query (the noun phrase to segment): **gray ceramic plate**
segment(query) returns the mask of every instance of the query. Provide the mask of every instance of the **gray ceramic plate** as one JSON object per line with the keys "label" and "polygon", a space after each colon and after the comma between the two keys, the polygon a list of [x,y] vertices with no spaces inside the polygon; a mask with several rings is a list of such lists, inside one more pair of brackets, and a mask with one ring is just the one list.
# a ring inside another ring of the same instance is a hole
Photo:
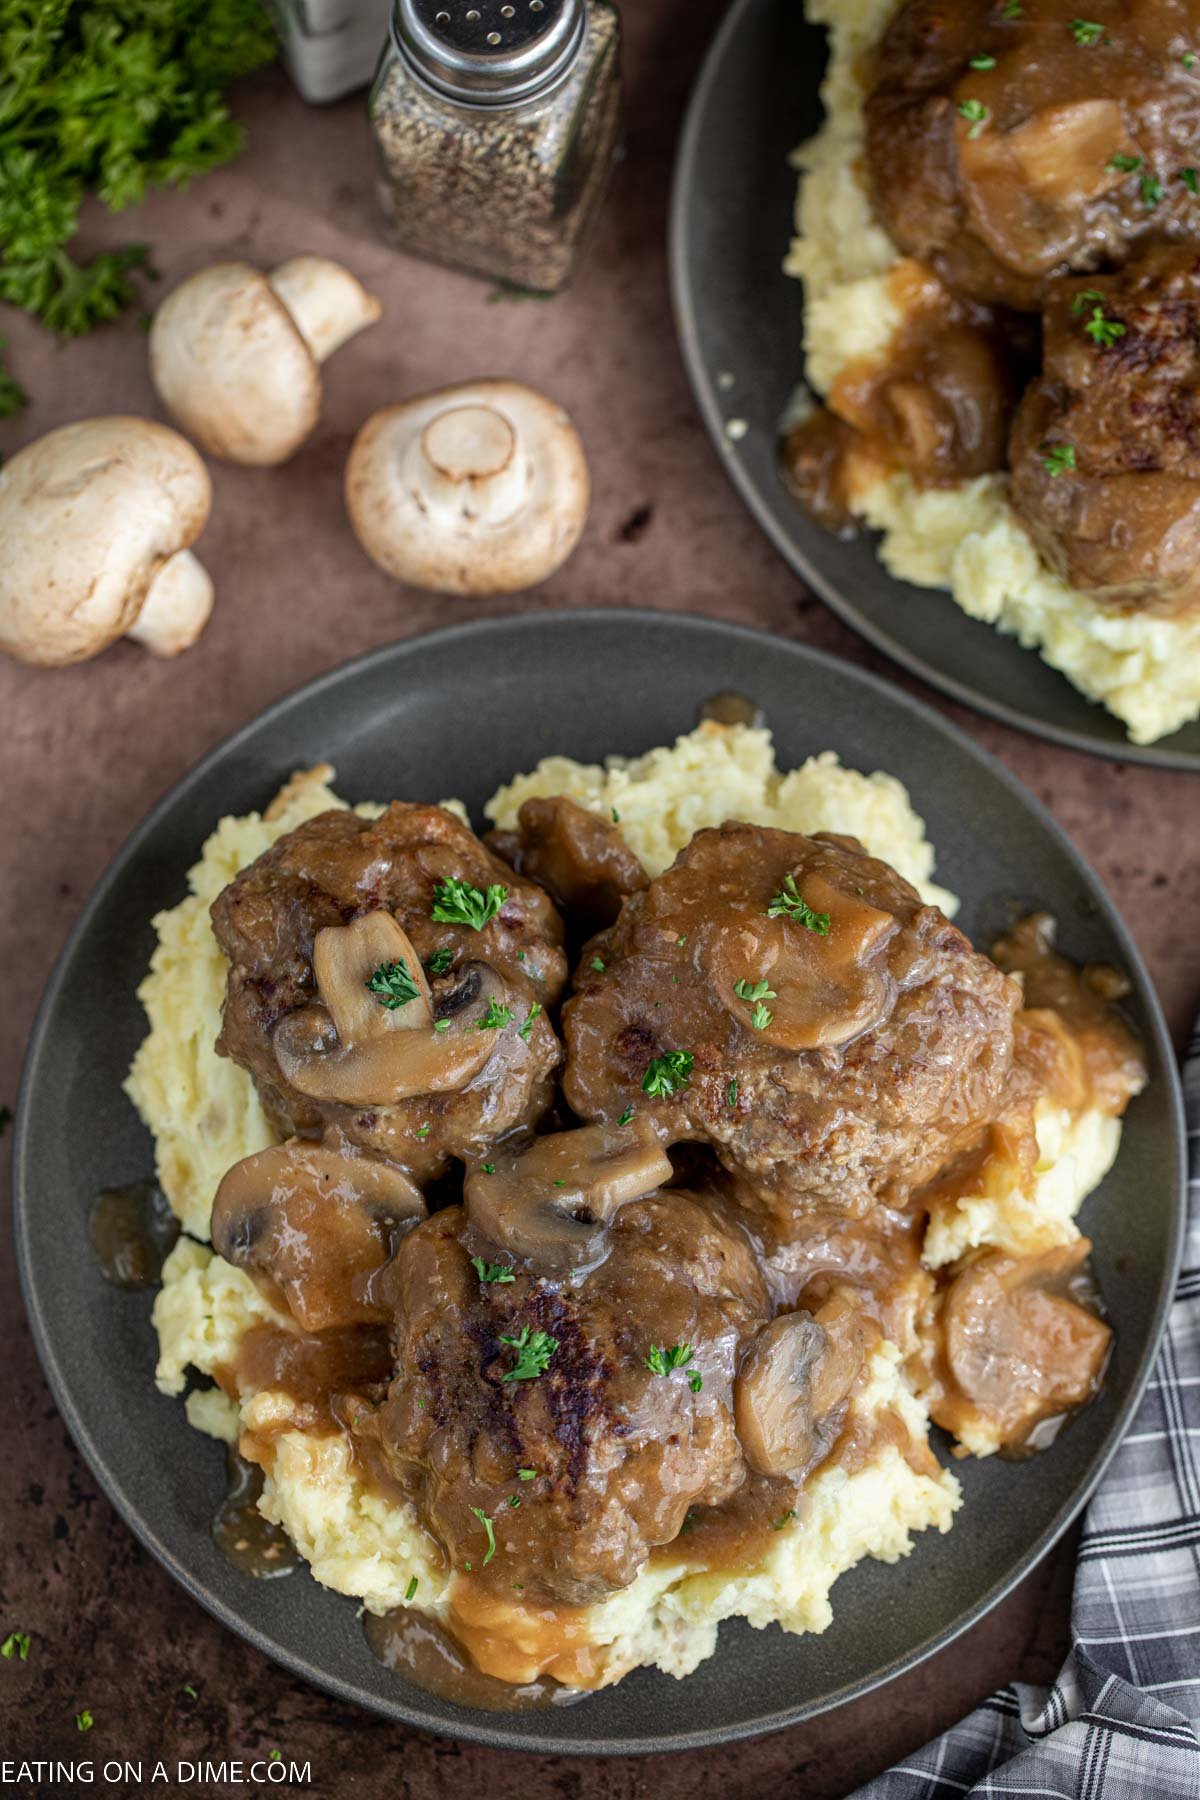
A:
{"label": "gray ceramic plate", "polygon": [[[1087,700],[1037,655],[961,612],[945,594],[898,582],[878,563],[870,537],[844,544],[812,523],[790,497],[779,476],[776,451],[779,416],[802,374],[803,288],[780,272],[791,234],[796,180],[787,158],[820,124],[819,83],[826,59],[825,33],[804,20],[801,0],[735,0],[712,46],[692,99],[676,167],[671,226],[671,276],[680,344],[703,417],[732,480],[757,521],[792,567],[833,609],[882,651],[962,703],[1075,749],[1174,768],[1200,770],[1200,721],[1149,747],[1133,746],[1116,718]],[[732,443],[724,427],[731,419],[746,421],[747,435]]]}
{"label": "gray ceramic plate", "polygon": [[[1147,977],[1112,906],[1055,824],[1007,773],[929,711],[851,668],[798,646],[704,620],[610,611],[482,623],[391,647],[334,672],[276,706],[201,762],[161,803],[127,843],[87,904],[52,976],[31,1040],[16,1136],[15,1202],[21,1273],[39,1352],[67,1425],[109,1496],[144,1543],[203,1605],[274,1659],[339,1696],[433,1731],[537,1751],[612,1753],[680,1748],[777,1728],[860,1693],[916,1662],[979,1618],[1033,1563],[1079,1508],[1130,1415],[1153,1359],[1177,1261],[1183,1138],[1172,1055]],[[452,1708],[401,1684],[371,1658],[350,1603],[299,1574],[263,1585],[234,1572],[213,1547],[209,1525],[224,1487],[221,1450],[186,1426],[182,1406],[155,1393],[149,1299],[107,1287],[87,1250],[86,1217],[95,1191],[151,1171],[151,1143],[119,1086],[146,1025],[134,994],[153,948],[152,915],[183,897],[186,871],[220,815],[262,807],[292,770],[328,758],[348,799],[460,795],[475,813],[500,780],[556,750],[586,759],[644,750],[690,728],[706,695],[733,686],[763,704],[785,768],[826,747],[860,769],[888,768],[906,783],[938,849],[938,876],[963,897],[962,924],[980,943],[1010,918],[1012,905],[1052,909],[1072,956],[1116,962],[1131,970],[1152,1081],[1131,1110],[1119,1165],[1086,1210],[1116,1331],[1115,1360],[1103,1394],[1036,1463],[962,1464],[966,1503],[951,1535],[921,1537],[911,1559],[893,1568],[867,1563],[838,1583],[835,1622],[823,1637],[798,1638],[727,1624],[718,1653],[684,1683],[645,1671],[570,1710],[505,1718]]]}

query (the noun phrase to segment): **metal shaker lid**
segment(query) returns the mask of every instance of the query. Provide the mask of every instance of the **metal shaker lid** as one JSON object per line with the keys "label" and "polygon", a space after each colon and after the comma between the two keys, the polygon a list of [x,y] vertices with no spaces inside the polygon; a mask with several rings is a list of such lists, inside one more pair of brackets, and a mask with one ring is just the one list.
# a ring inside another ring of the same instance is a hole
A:
{"label": "metal shaker lid", "polygon": [[394,0],[393,35],[402,58],[435,90],[461,102],[478,105],[510,104],[551,86],[565,75],[580,48],[585,33],[585,0]]}

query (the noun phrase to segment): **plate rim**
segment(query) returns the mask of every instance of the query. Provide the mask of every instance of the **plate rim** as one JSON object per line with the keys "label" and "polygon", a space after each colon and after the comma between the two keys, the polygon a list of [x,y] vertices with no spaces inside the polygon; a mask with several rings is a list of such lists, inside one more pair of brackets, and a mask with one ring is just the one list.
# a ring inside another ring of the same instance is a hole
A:
{"label": "plate rim", "polygon": [[[550,614],[534,613],[471,620],[389,643],[337,665],[276,700],[212,747],[165,791],[121,843],[92,887],[53,963],[27,1041],[14,1124],[12,1210],[20,1287],[36,1352],[59,1412],[85,1462],[125,1526],[194,1601],[268,1659],[323,1692],[382,1717],[443,1737],[524,1753],[583,1756],[648,1755],[710,1747],[774,1733],[863,1697],[924,1662],[979,1622],[1019,1584],[1083,1510],[1120,1445],[1157,1362],[1181,1263],[1186,1219],[1186,1140],[1179,1066],[1156,990],[1124,920],[1100,879],[1046,806],[1000,761],[923,700],[889,684],[884,678],[804,642],[699,614],[595,607]],[[1175,1176],[1170,1250],[1161,1273],[1149,1336],[1128,1395],[1086,1476],[1007,1574],[957,1620],[876,1671],[819,1699],[729,1726],[665,1732],[650,1738],[560,1738],[535,1731],[499,1733],[469,1715],[454,1721],[364,1691],[276,1642],[219,1598],[161,1541],[108,1468],[106,1459],[79,1415],[55,1348],[56,1333],[47,1327],[30,1257],[25,1221],[33,1200],[27,1141],[46,1041],[70,959],[118,880],[194,784],[261,729],[309,705],[318,695],[428,646],[453,647],[490,635],[599,625],[612,630],[619,622],[771,646],[816,667],[830,667],[931,726],[1008,788],[1050,836],[1096,899],[1132,975],[1165,1078]]]}
{"label": "plate rim", "polygon": [[[1128,739],[1102,743],[1082,730],[1061,726],[981,693],[933,664],[862,614],[818,568],[773,513],[762,490],[739,457],[737,444],[728,440],[720,398],[704,357],[692,272],[693,264],[687,217],[708,104],[721,79],[728,50],[746,15],[756,7],[779,0],[733,0],[711,41],[690,94],[672,170],[668,225],[668,276],[677,343],[694,399],[722,469],[757,525],[786,564],[832,612],[883,655],[944,695],[1017,731],[1086,755],[1186,774],[1200,773],[1200,753],[1169,749],[1171,734],[1147,746]],[[1073,687],[1066,675],[1054,670],[1059,679]],[[1039,651],[1029,647],[1025,654],[1038,657]]]}

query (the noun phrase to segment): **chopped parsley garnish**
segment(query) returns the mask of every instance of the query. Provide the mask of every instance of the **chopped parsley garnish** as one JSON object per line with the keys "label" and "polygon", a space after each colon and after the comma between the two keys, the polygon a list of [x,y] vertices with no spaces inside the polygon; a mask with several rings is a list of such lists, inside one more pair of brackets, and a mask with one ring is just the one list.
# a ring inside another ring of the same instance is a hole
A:
{"label": "chopped parsley garnish", "polygon": [[1075,296],[1071,306],[1071,314],[1077,317],[1091,305],[1091,316],[1084,325],[1084,330],[1100,348],[1109,349],[1126,333],[1126,327],[1120,320],[1107,318],[1102,304],[1104,297],[1098,290],[1088,289]]}
{"label": "chopped parsley garnish", "polygon": [[617,1121],[617,1126],[624,1126],[631,1122],[634,1116],[634,1108],[628,1105],[618,1118]]}
{"label": "chopped parsley garnish", "polygon": [[785,879],[782,890],[773,895],[765,914],[770,918],[784,916],[792,919],[807,929],[821,936],[828,936],[830,929],[830,914],[815,912],[799,893],[793,876],[789,874]]}
{"label": "chopped parsley garnish", "polygon": [[91,1730],[94,1724],[94,1718],[90,1709],[85,1708],[74,1716],[78,1732],[85,1733]]}
{"label": "chopped parsley garnish", "polygon": [[1197,60],[1195,53],[1188,51],[1182,54],[1179,60],[1184,68],[1189,70],[1193,68]]}
{"label": "chopped parsley garnish", "polygon": [[[515,1276],[511,1265],[500,1263],[485,1263],[482,1257],[474,1256],[470,1260],[482,1284],[506,1284],[515,1282]],[[484,1165],[488,1172],[492,1172],[488,1165]]]}
{"label": "chopped parsley garnish", "polygon": [[197,1689],[191,1683],[183,1685],[182,1692],[193,1700],[198,1700],[198,1695]]}
{"label": "chopped parsley garnish", "polygon": [[27,1661],[30,1647],[30,1638],[28,1634],[18,1631],[12,1631],[0,1646],[0,1655],[9,1660],[14,1657],[23,1662]]}
{"label": "chopped parsley garnish", "polygon": [[649,1353],[644,1360],[646,1366],[654,1375],[665,1376],[675,1369],[684,1367],[693,1359],[694,1353],[692,1346],[684,1344],[677,1344],[667,1349],[652,1344]]}
{"label": "chopped parsley garnish", "polygon": [[778,1531],[782,1530],[788,1523],[796,1517],[796,1513],[794,1509],[789,1509],[782,1514],[780,1518],[772,1522],[772,1529]]}
{"label": "chopped parsley garnish", "polygon": [[1132,173],[1142,168],[1144,160],[1141,156],[1133,156],[1126,154],[1116,154],[1105,164],[1107,172]]}
{"label": "chopped parsley garnish", "polygon": [[418,1579],[415,1575],[411,1577],[405,1591],[405,1601],[410,1603],[417,1593],[419,1583]]}
{"label": "chopped parsley garnish", "polygon": [[642,1090],[651,1097],[666,1097],[683,1090],[689,1085],[694,1062],[694,1055],[688,1051],[676,1050],[652,1059],[647,1066],[642,1082]]}
{"label": "chopped parsley garnish", "polygon": [[604,972],[606,968],[604,960],[597,955],[592,958],[590,964],[590,968],[595,972]]}
{"label": "chopped parsley garnish", "polygon": [[434,952],[425,965],[429,973],[436,975],[441,975],[448,971],[454,959],[454,952],[448,947],[443,946]]}
{"label": "chopped parsley garnish", "polygon": [[485,891],[458,878],[449,878],[437,884],[430,916],[432,921],[466,926],[477,931],[481,930],[498,914],[508,895],[508,888],[499,884],[490,884]]}
{"label": "chopped parsley garnish", "polygon": [[686,932],[679,935],[676,941],[679,947],[683,947],[687,941],[687,934]]}
{"label": "chopped parsley garnish", "polygon": [[494,1162],[484,1162],[481,1166],[483,1172],[490,1175],[495,1173],[496,1169]]}
{"label": "chopped parsley garnish", "polygon": [[727,1105],[731,1108],[736,1107],[739,1089],[739,1081],[735,1078],[729,1081],[726,1095]]}
{"label": "chopped parsley garnish", "polygon": [[500,1342],[511,1348],[517,1357],[514,1366],[500,1378],[504,1382],[537,1378],[545,1371],[558,1347],[558,1339],[541,1330],[531,1332],[530,1327],[523,1327],[518,1337],[502,1336]]}
{"label": "chopped parsley garnish", "polygon": [[568,1184],[565,1179],[555,1178],[553,1181],[553,1185],[557,1188],[565,1188]]}
{"label": "chopped parsley garnish", "polygon": [[701,1372],[697,1369],[692,1369],[688,1375],[688,1385],[692,1392],[696,1393],[700,1392],[703,1386],[703,1377]]}
{"label": "chopped parsley garnish", "polygon": [[1077,17],[1070,24],[1070,29],[1077,44],[1083,47],[1092,47],[1100,41],[1104,34],[1104,25]]}
{"label": "chopped parsley garnish", "polygon": [[449,1031],[451,1022],[448,1018],[435,1021],[434,1030],[439,1033],[445,1033]]}
{"label": "chopped parsley garnish", "polygon": [[512,1022],[514,1015],[506,1003],[498,1002],[494,998],[489,1001],[488,1009],[476,1028],[477,1030],[494,1029],[502,1028]]}
{"label": "chopped parsley garnish", "polygon": [[996,57],[988,53],[981,53],[970,58],[969,65],[973,70],[982,71],[993,69],[996,65]]}
{"label": "chopped parsley garnish", "polygon": [[742,978],[734,984],[734,992],[737,997],[748,1002],[758,1001],[764,998],[777,998],[775,991],[770,988],[767,980],[761,980],[752,984],[748,979]]}
{"label": "chopped parsley garnish", "polygon": [[539,1003],[533,1002],[524,1021],[518,1030],[518,1035],[523,1041],[528,1042],[530,1038],[534,1022],[542,1010]]}
{"label": "chopped parsley garnish", "polygon": [[1143,201],[1150,207],[1155,207],[1161,202],[1164,196],[1164,190],[1161,182],[1154,175],[1145,175],[1138,186]]}
{"label": "chopped parsley garnish", "polygon": [[519,1496],[515,1495],[510,1495],[507,1500],[507,1503],[510,1508],[516,1508],[520,1506],[521,1502]]}
{"label": "chopped parsley garnish", "polygon": [[619,812],[615,806],[610,808],[612,820],[615,824],[620,822],[620,816]]}
{"label": "chopped parsley garnish", "polygon": [[1200,193],[1200,181],[1196,167],[1185,167],[1178,170],[1178,178],[1193,195]]}
{"label": "chopped parsley garnish", "polygon": [[771,1022],[774,1014],[760,1001],[755,1004],[751,1016],[751,1022],[752,1028],[758,1031],[764,1030]]}
{"label": "chopped parsley garnish", "polygon": [[531,1468],[520,1468],[517,1472],[517,1476],[520,1481],[526,1482],[537,1478],[538,1470]]}
{"label": "chopped parsley garnish", "polygon": [[484,1529],[486,1535],[487,1547],[482,1566],[486,1566],[494,1557],[496,1549],[496,1544],[492,1520],[483,1509],[476,1507],[470,1507],[471,1511],[480,1522]]}
{"label": "chopped parsley garnish", "polygon": [[957,103],[957,112],[969,122],[968,139],[976,139],[981,134],[990,116],[990,109],[978,99],[970,98]]}
{"label": "chopped parsley garnish", "polygon": [[1076,452],[1073,443],[1056,446],[1043,446],[1042,461],[1049,475],[1056,478],[1067,470],[1076,468]]}
{"label": "chopped parsley garnish", "polygon": [[1001,10],[1001,16],[1007,20],[1015,20],[1021,18],[1023,11],[1022,0],[1006,0]]}
{"label": "chopped parsley garnish", "polygon": [[282,1752],[276,1748],[270,1751],[267,1758],[268,1762],[272,1762],[283,1761]]}
{"label": "chopped parsley garnish", "polygon": [[423,1123],[417,1130],[415,1134],[418,1140],[424,1141],[428,1138],[431,1127],[429,1123]]}
{"label": "chopped parsley garnish", "polygon": [[386,1010],[397,1010],[418,997],[420,991],[405,963],[399,960],[380,964],[374,971],[365,984]]}

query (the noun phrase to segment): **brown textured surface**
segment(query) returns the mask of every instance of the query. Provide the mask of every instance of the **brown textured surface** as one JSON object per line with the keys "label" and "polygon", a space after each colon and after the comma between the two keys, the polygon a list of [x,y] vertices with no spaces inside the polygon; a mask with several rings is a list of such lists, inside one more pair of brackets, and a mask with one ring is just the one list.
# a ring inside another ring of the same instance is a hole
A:
{"label": "brown textured surface", "polygon": [[[243,161],[118,222],[88,215],[86,239],[147,238],[167,284],[216,257],[244,256],[267,265],[303,248],[346,260],[385,299],[386,321],[333,359],[322,426],[288,468],[263,472],[214,467],[216,507],[201,548],[218,584],[218,612],[199,647],[173,664],[121,645],[93,665],[51,673],[0,664],[5,774],[1,790],[0,1103],[13,1104],[25,1034],[50,963],[90,886],[145,809],[202,753],[276,697],[356,652],[478,613],[644,603],[729,618],[817,644],[902,681],[800,588],[742,511],[701,429],[673,346],[662,243],[671,159],[686,90],[721,7],[713,0],[644,0],[627,10],[631,146],[587,266],[574,289],[555,303],[489,302],[489,287],[391,256],[376,238],[366,129],[356,101],[320,113],[303,107],[277,72],[255,80],[240,97],[252,144]],[[1068,1544],[966,1639],[880,1696],[765,1741],[692,1756],[595,1764],[505,1756],[404,1733],[332,1702],[265,1663],[179,1593],[99,1498],[46,1393],[22,1316],[7,1232],[2,1250],[4,1450],[0,1479],[0,1634],[16,1625],[34,1636],[29,1663],[0,1663],[0,1753],[245,1757],[273,1746],[314,1766],[312,1791],[327,1795],[579,1796],[838,1796],[928,1737],[1001,1681],[1050,1677],[1062,1653],[1070,1585]],[[363,558],[344,523],[339,477],[353,431],[373,406],[438,382],[512,372],[560,397],[575,415],[590,455],[596,495],[584,542],[564,571],[530,597],[483,607],[398,590]],[[943,706],[1045,800],[1108,884],[1146,955],[1178,1038],[1200,999],[1200,940],[1193,929],[1198,850],[1183,828],[1196,791],[1186,777],[1080,758]],[[12,314],[0,318],[35,404],[23,420],[0,427],[4,451],[61,422],[102,411],[155,412],[137,319],[60,350]],[[72,1719],[83,1704],[96,1714],[94,1734],[80,1739]]]}

